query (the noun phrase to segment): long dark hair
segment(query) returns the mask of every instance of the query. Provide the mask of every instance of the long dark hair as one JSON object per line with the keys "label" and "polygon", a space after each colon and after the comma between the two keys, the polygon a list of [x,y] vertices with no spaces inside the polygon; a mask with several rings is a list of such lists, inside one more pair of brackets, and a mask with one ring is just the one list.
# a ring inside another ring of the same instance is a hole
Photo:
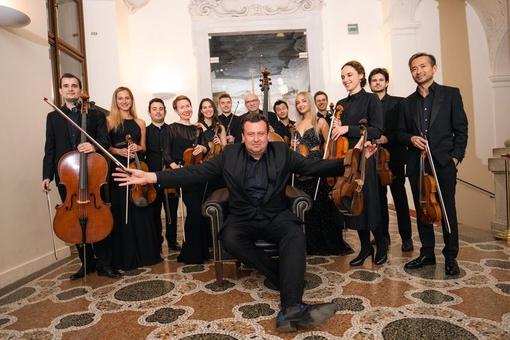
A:
{"label": "long dark hair", "polygon": [[204,124],[205,127],[205,117],[203,113],[202,112],[202,107],[203,103],[208,102],[210,103],[213,109],[212,123],[212,127],[215,128],[218,126],[222,126],[220,123],[218,116],[218,111],[216,106],[213,100],[209,98],[204,98],[200,101],[198,109],[198,122],[200,122]]}

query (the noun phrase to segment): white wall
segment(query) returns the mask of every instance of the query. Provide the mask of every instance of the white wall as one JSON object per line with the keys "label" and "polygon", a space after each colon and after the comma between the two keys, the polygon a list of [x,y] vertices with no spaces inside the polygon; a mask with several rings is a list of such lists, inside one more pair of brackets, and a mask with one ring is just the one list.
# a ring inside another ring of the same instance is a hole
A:
{"label": "white wall", "polygon": [[475,136],[469,136],[475,140],[475,148],[477,157],[485,164],[488,165],[488,158],[492,156],[492,148],[496,147],[495,123],[492,85],[488,77],[491,75],[489,55],[486,36],[482,25],[476,13],[471,6],[466,5],[466,16],[468,27],[468,34],[470,50],[472,83],[473,87],[474,122],[470,122],[474,127]]}
{"label": "white wall", "polygon": [[[2,105],[2,123],[4,127],[0,136],[0,156],[6,163],[0,168],[0,186],[3,192],[3,197],[0,209],[0,288],[28,275],[53,263],[52,244],[45,199],[40,190],[42,158],[43,154],[46,113],[52,110],[42,100],[43,96],[52,97],[51,69],[47,39],[47,24],[45,1],[19,0],[8,3],[0,1],[1,5],[11,5],[26,12],[33,21],[27,27],[20,29],[8,29],[0,28],[0,72],[2,79],[0,83],[0,101]],[[59,259],[69,255],[69,249],[61,242],[57,240],[57,246],[59,250]],[[52,195],[53,204],[59,203],[55,189]]]}

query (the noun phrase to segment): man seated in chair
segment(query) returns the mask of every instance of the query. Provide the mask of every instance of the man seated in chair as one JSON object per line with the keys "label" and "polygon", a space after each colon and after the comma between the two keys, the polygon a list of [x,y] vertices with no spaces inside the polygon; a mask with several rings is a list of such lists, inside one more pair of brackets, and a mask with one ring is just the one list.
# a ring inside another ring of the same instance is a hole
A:
{"label": "man seated in chair", "polygon": [[[138,170],[128,169],[126,173],[113,174],[121,186],[137,184],[156,183],[162,187],[172,187],[207,181],[219,176],[223,177],[229,192],[229,212],[220,235],[224,247],[230,254],[264,274],[280,291],[281,310],[277,317],[277,330],[282,331],[295,331],[299,327],[313,326],[324,322],[334,315],[337,309],[335,303],[327,303],[311,305],[303,304],[306,242],[302,227],[302,221],[290,211],[285,195],[285,189],[291,172],[309,176],[339,176],[344,172],[343,160],[321,160],[305,158],[293,151],[283,142],[268,143],[269,124],[262,115],[255,113],[246,115],[241,123],[244,142],[228,145],[220,155],[205,163],[166,172],[148,173]],[[260,238],[279,245],[279,261],[272,258],[259,248],[255,247],[254,242]],[[370,157],[375,151],[375,145],[367,143],[365,157]]]}

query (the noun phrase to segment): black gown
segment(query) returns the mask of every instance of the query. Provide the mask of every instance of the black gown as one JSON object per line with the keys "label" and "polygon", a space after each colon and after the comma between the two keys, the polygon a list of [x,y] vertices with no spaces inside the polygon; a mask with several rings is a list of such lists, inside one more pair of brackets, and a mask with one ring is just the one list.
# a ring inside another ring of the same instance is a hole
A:
{"label": "black gown", "polygon": [[[359,140],[360,136],[359,120],[365,118],[368,122],[367,126],[368,140],[378,139],[382,132],[383,124],[381,103],[376,94],[367,93],[363,88],[361,91],[338,101],[336,105],[341,104],[344,108],[341,118],[342,125],[349,126],[349,130],[345,137],[347,137],[349,142],[349,149],[353,148]],[[362,213],[358,216],[345,216],[347,227],[357,230],[373,230],[377,228],[381,225],[381,219],[379,195],[379,187],[375,161],[372,156],[367,162],[367,167],[365,181],[363,188],[364,198],[364,207]]]}
{"label": "black gown", "polygon": [[[311,209],[305,215],[305,230],[307,245],[307,253],[310,255],[339,255],[345,247],[345,243],[342,237],[342,233],[343,219],[333,202],[329,197],[330,188],[325,178],[321,178],[317,198],[313,203]],[[296,130],[296,137],[300,144],[306,145],[309,150],[317,147],[321,145],[321,141],[312,128],[304,132],[303,136]],[[303,177],[295,177],[295,186],[308,194],[313,199],[315,193],[317,182],[317,178]],[[322,155],[320,150],[312,150],[307,157],[312,158],[321,159]]]}
{"label": "black gown", "polygon": [[[142,266],[146,266],[155,264],[161,261],[160,250],[160,238],[158,235],[158,229],[154,222],[151,206],[142,208],[136,206],[129,200],[129,209],[127,225],[125,220],[126,200],[126,187],[120,187],[110,176],[110,184],[111,206],[114,219],[114,227],[112,233],[113,255],[113,266],[120,269],[127,270],[135,269]],[[111,141],[113,147],[126,148],[125,136],[129,133],[132,137],[134,142],[138,144],[141,138],[141,131],[139,125],[132,119],[130,120],[124,120],[123,124],[116,130],[112,129],[109,134]],[[115,156],[122,164],[126,164],[126,158],[121,156]]]}
{"label": "black gown", "polygon": [[[200,264],[209,259],[208,240],[208,225],[201,213],[201,205],[205,195],[205,185],[200,183],[182,187],[182,198],[186,206],[187,212],[184,228],[184,240],[181,251],[176,261],[188,264]],[[162,144],[164,161],[169,166],[172,162],[179,164],[183,164],[183,154],[186,148],[192,147],[197,138],[197,128],[193,125],[186,125],[179,123],[172,123],[167,128],[167,132],[163,136]],[[200,130],[198,140],[198,144],[206,146],[203,135]]]}

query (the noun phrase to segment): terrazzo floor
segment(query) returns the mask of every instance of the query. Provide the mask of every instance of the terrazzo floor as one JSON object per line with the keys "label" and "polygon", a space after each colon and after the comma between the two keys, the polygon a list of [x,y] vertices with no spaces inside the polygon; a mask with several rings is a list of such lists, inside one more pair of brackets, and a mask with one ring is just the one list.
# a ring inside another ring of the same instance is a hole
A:
{"label": "terrazzo floor", "polygon": [[[402,254],[394,217],[392,213],[390,230],[392,238],[389,261],[384,266],[374,266],[368,258],[362,267],[350,267],[348,263],[353,256],[314,256],[307,259],[305,302],[313,303],[334,301],[339,307],[334,317],[321,326],[292,333],[278,333],[275,327],[275,316],[279,309],[279,293],[267,286],[263,277],[251,269],[237,269],[234,264],[225,264],[226,283],[223,287],[216,286],[212,262],[202,265],[183,265],[175,262],[176,254],[165,254],[165,260],[160,264],[128,272],[120,279],[111,279],[91,274],[85,280],[69,281],[68,276],[79,268],[79,261],[74,259],[0,297],[0,339],[222,339],[399,339],[510,339],[510,249],[506,243],[494,240],[487,234],[472,228],[461,228],[461,246],[459,260],[461,274],[456,277],[445,277],[443,259],[441,255],[441,235],[437,233],[437,265],[411,271],[403,269],[403,263],[418,255],[419,241],[415,226],[413,226],[415,252]],[[356,234],[350,230],[345,237],[352,246],[358,247]]]}

